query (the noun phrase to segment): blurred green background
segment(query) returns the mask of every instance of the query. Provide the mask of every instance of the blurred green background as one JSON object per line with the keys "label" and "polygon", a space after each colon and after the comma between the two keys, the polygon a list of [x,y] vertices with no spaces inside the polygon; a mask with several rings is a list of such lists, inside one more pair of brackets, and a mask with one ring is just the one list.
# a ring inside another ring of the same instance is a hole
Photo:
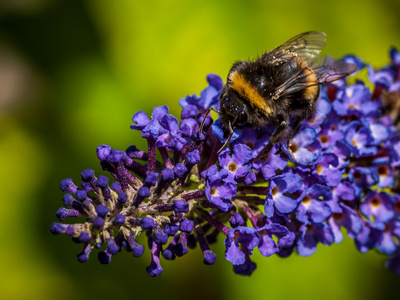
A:
{"label": "blurred green background", "polygon": [[99,265],[96,252],[86,264],[79,264],[75,256],[82,249],[65,236],[52,236],[49,231],[50,224],[56,220],[55,212],[62,204],[62,194],[58,185],[63,178],[72,178],[79,183],[81,171],[89,167],[103,175],[96,156],[96,146],[109,143],[113,148],[124,150],[133,143],[145,147],[139,133],[129,129],[132,115],[140,109],[151,114],[152,107],[167,104],[173,114],[180,116],[179,99],[189,94],[199,93],[206,85],[205,76],[215,72],[224,78],[234,60],[249,58],[277,46],[298,33],[311,30],[324,31],[329,38],[324,53],[337,57],[352,53],[377,67],[389,63],[388,49],[393,45],[400,48],[400,2],[388,0],[342,1],[220,1],[140,1],[120,0],[79,1],[75,0],[0,0],[0,138],[1,194],[0,209],[0,299],[105,299],[111,297],[145,299],[149,298],[220,299],[400,299],[399,278],[383,267],[384,257],[374,252],[363,254],[357,252],[352,240],[346,239],[342,244],[329,247],[320,245],[316,254],[306,259],[295,255],[287,259],[265,258],[257,253],[253,256],[258,266],[251,278],[234,275],[230,263],[225,261],[222,238],[213,250],[219,256],[214,266],[203,266],[201,253],[198,249],[173,262],[161,261],[165,272],[157,278],[150,278],[144,269],[150,262],[148,250],[141,259],[122,252],[115,257],[110,265]]}

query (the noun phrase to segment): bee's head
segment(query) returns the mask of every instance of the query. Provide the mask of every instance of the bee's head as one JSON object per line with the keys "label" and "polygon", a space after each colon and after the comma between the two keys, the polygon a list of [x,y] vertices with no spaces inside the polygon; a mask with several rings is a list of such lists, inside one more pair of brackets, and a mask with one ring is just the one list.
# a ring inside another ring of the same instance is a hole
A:
{"label": "bee's head", "polygon": [[221,91],[220,102],[220,110],[221,114],[220,115],[224,130],[229,130],[229,125],[233,128],[242,128],[246,125],[248,117],[248,108],[244,101],[233,91],[226,87]]}

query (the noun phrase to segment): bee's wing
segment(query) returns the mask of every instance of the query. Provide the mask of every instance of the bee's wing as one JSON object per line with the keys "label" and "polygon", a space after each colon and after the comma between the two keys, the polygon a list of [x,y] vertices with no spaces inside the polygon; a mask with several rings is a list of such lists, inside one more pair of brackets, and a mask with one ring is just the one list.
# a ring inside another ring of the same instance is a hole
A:
{"label": "bee's wing", "polygon": [[357,66],[351,63],[347,63],[341,60],[336,59],[329,56],[325,56],[317,59],[312,66],[312,68],[315,73],[317,78],[318,84],[322,84],[331,82],[340,79],[353,73],[357,70]]}
{"label": "bee's wing", "polygon": [[357,70],[357,66],[353,64],[345,62],[341,60],[335,59],[329,56],[322,57],[319,57],[311,64],[304,68],[311,68],[315,75],[315,80],[310,80],[311,72],[298,67],[293,73],[292,76],[278,87],[274,93],[275,99],[304,89],[311,86],[328,83],[345,77],[353,73]]}
{"label": "bee's wing", "polygon": [[[287,64],[288,67],[280,69],[285,73],[283,77],[288,78],[285,82],[281,83],[274,93],[274,98],[277,99],[282,96],[296,92],[311,86],[331,82],[342,78],[354,72],[357,68],[356,66],[328,56],[320,57],[318,56],[326,42],[326,36],[323,32],[312,31],[299,34],[275,49],[265,54],[264,59],[268,59],[271,63],[275,64],[280,61]],[[315,72],[316,80],[312,81],[309,79],[310,71],[305,71],[306,68],[310,68]],[[300,67],[294,65],[295,61],[305,61],[304,66]]]}
{"label": "bee's wing", "polygon": [[307,63],[312,64],[318,56],[321,51],[325,45],[326,41],[326,36],[324,33],[315,31],[308,32],[302,33],[290,39],[280,46],[275,49],[264,54],[262,58],[266,60],[275,62],[278,60],[284,60],[291,59],[293,55],[298,57],[306,61]]}

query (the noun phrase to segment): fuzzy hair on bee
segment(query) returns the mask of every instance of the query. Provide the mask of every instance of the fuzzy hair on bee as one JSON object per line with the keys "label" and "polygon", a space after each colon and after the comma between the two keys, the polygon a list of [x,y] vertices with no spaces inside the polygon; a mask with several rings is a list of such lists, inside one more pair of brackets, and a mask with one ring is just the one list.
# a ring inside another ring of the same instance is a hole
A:
{"label": "fuzzy hair on bee", "polygon": [[328,56],[319,57],[319,53],[326,44],[326,36],[323,32],[312,31],[299,34],[275,49],[264,53],[256,60],[237,61],[233,65],[228,74],[226,83],[223,88],[220,95],[220,106],[219,115],[225,135],[227,139],[220,151],[228,144],[234,130],[246,127],[257,128],[270,124],[275,125],[275,130],[271,135],[268,143],[258,156],[258,158],[268,153],[274,145],[282,141],[286,138],[288,141],[296,135],[302,122],[310,119],[314,116],[320,92],[320,85],[337,80],[356,72],[357,66]]}

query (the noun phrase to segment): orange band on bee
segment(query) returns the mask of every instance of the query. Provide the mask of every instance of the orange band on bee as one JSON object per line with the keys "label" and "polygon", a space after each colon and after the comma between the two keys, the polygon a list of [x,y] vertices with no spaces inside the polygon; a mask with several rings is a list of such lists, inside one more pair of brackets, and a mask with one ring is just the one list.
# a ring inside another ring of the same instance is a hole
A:
{"label": "orange band on bee", "polygon": [[272,113],[271,107],[267,105],[265,100],[253,86],[245,79],[243,75],[239,74],[236,70],[229,75],[229,79],[231,82],[231,88],[237,92],[241,96],[247,99],[250,105],[255,109],[261,110],[266,116]]}

